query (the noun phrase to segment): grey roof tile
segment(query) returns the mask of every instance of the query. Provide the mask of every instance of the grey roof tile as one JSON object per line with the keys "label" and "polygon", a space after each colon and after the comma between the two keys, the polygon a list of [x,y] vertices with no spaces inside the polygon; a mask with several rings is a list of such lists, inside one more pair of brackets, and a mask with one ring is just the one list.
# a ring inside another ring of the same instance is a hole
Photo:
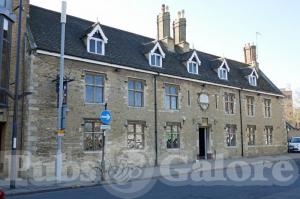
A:
{"label": "grey roof tile", "polygon": [[[250,67],[247,64],[228,59],[226,59],[230,69],[228,76],[228,81],[219,79],[217,74],[214,69],[222,62],[215,60],[221,57],[199,51],[196,52],[201,62],[198,75],[188,73],[183,62],[190,58],[193,50],[186,53],[169,52],[162,44],[161,46],[166,55],[163,61],[163,67],[150,67],[147,59],[145,55],[147,51],[151,50],[154,45],[154,39],[103,25],[101,27],[108,40],[105,49],[105,56],[88,53],[82,38],[91,28],[95,22],[89,21],[72,16],[67,16],[65,50],[65,54],[78,57],[115,64],[125,65],[129,67],[163,73],[215,83],[249,89],[273,93],[282,95],[281,91],[259,70],[258,73],[260,77],[258,80],[258,87],[252,87],[244,76],[243,68]],[[60,13],[41,8],[31,5],[30,10],[29,26],[38,49],[59,53],[60,51]]]}

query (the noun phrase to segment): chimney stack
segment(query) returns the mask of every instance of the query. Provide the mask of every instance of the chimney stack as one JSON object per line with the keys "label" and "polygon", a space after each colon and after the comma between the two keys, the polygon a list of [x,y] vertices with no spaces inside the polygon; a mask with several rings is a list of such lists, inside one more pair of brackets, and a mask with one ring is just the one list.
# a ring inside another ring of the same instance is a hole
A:
{"label": "chimney stack", "polygon": [[164,4],[163,4],[161,8],[161,12],[157,17],[157,39],[163,43],[166,48],[170,51],[175,51],[174,46],[174,41],[171,37],[170,32],[170,21],[171,23],[170,16],[169,7]]}
{"label": "chimney stack", "polygon": [[183,9],[181,12],[179,10],[177,18],[173,23],[173,30],[175,45],[180,48],[181,51],[186,52],[190,50],[189,47],[189,45],[186,40],[186,22],[185,13]]}
{"label": "chimney stack", "polygon": [[158,40],[162,40],[166,38],[170,37],[170,15],[169,11],[168,6],[165,6],[165,4],[163,4],[161,9],[161,13],[157,16],[157,22],[158,36]]}
{"label": "chimney stack", "polygon": [[251,44],[249,43],[245,45],[244,49],[244,53],[245,63],[251,65],[251,66],[256,67],[258,66],[257,57],[256,47],[253,43]]}

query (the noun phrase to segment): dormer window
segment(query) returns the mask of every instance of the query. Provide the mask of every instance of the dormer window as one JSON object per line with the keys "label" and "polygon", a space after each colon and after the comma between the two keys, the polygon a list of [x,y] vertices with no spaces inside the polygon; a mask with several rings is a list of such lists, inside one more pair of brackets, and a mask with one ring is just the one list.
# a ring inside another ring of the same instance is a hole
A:
{"label": "dormer window", "polygon": [[196,51],[194,51],[192,55],[188,61],[187,62],[187,71],[190,73],[194,74],[198,74],[198,70],[199,66],[201,63],[201,62],[198,57]]}
{"label": "dormer window", "polygon": [[218,69],[218,77],[223,80],[228,80],[228,73],[230,70],[230,69],[225,58],[221,58],[223,59],[222,63]]}
{"label": "dormer window", "polygon": [[219,78],[224,80],[228,80],[227,73],[227,72],[226,68],[219,68],[218,70],[218,74]]}
{"label": "dormer window", "polygon": [[89,45],[88,52],[97,54],[102,55],[104,55],[104,44],[103,40],[96,38],[89,38],[88,43],[89,41]]}
{"label": "dormer window", "polygon": [[105,44],[106,44],[108,40],[101,28],[99,23],[96,24],[92,26],[94,26],[92,31],[87,35],[87,51],[90,53],[92,53],[100,55],[105,55]]}
{"label": "dormer window", "polygon": [[249,76],[248,77],[249,84],[252,86],[257,86],[257,83],[258,75],[255,69],[253,69],[253,70]]}
{"label": "dormer window", "polygon": [[157,42],[152,50],[150,51],[149,56],[149,65],[151,66],[158,67],[162,67],[162,59],[165,58],[165,54],[162,49],[159,43],[160,42]]}
{"label": "dormer window", "polygon": [[188,71],[189,73],[198,74],[198,64],[196,62],[192,61],[191,60],[188,64]]}
{"label": "dormer window", "polygon": [[224,80],[228,80],[228,74],[230,70],[230,69],[227,62],[225,58],[221,58],[220,60],[223,60],[222,63],[218,69],[218,75],[220,79]]}
{"label": "dormer window", "polygon": [[161,55],[156,53],[152,53],[151,56],[150,60],[150,64],[151,66],[162,67],[162,57]]}

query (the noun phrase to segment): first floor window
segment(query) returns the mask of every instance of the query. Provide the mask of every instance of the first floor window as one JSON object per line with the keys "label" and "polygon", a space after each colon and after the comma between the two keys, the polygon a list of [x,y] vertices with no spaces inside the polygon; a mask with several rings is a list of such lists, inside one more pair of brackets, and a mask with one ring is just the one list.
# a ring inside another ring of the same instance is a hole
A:
{"label": "first floor window", "polygon": [[232,93],[226,93],[224,94],[225,108],[225,113],[228,114],[234,114],[235,97],[236,96]]}
{"label": "first floor window", "polygon": [[252,125],[248,125],[247,127],[248,139],[248,145],[251,146],[255,145],[255,138],[256,126]]}
{"label": "first floor window", "polygon": [[254,116],[254,97],[252,96],[248,96],[246,97],[247,103],[247,115],[250,116]]}
{"label": "first floor window", "polygon": [[167,148],[171,149],[174,148],[180,148],[180,123],[167,123],[166,128],[166,133],[167,139],[166,144]]}
{"label": "first floor window", "polygon": [[173,85],[165,85],[165,109],[177,110],[178,108],[178,87]]}
{"label": "first floor window", "polygon": [[142,81],[140,80],[128,80],[128,104],[129,106],[138,107],[143,107],[144,105],[144,86]]}
{"label": "first floor window", "polygon": [[265,134],[265,144],[268,145],[272,145],[272,144],[273,134],[272,136],[273,132],[273,127],[271,126],[265,126],[264,132]]}
{"label": "first floor window", "polygon": [[129,121],[128,124],[127,140],[127,144],[129,149],[143,149],[144,147],[144,136],[145,122],[137,121]]}
{"label": "first floor window", "polygon": [[265,117],[271,117],[271,99],[264,99],[264,113]]}
{"label": "first floor window", "polygon": [[96,120],[85,120],[84,123],[84,150],[87,151],[99,151],[103,149],[103,134],[100,129],[101,124],[100,121]]}
{"label": "first floor window", "polygon": [[227,124],[225,128],[226,136],[226,142],[227,146],[236,146],[236,132],[237,126],[233,124]]}
{"label": "first floor window", "polygon": [[85,86],[86,84],[85,91],[85,102],[88,103],[103,103],[104,101],[104,75],[92,73],[87,73],[85,76]]}

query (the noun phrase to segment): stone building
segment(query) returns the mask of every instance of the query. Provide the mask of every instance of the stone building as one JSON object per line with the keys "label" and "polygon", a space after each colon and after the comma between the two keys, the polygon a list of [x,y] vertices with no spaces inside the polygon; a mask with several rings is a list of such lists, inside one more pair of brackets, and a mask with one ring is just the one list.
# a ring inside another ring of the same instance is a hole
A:
{"label": "stone building", "polygon": [[[113,117],[110,132],[106,134],[105,159],[112,164],[117,164],[120,154],[126,154],[131,162],[139,162],[144,166],[164,164],[163,159],[172,154],[184,157],[191,162],[199,159],[224,157],[226,158],[278,154],[286,152],[286,135],[283,114],[283,94],[267,77],[258,66],[255,54],[256,46],[248,44],[244,47],[245,63],[240,62],[199,51],[190,47],[186,37],[186,19],[183,12],[179,12],[173,24],[173,33],[171,37],[171,22],[170,13],[167,7],[163,6],[157,18],[157,39],[150,38],[67,15],[65,61],[65,77],[75,80],[68,84],[67,105],[63,143],[64,161],[101,160],[103,147],[103,135],[98,117],[106,102]],[[21,151],[31,154],[30,158],[47,162],[55,161],[56,145],[57,103],[56,82],[60,54],[60,13],[30,5],[24,39],[25,51],[24,90],[32,92],[24,101]],[[139,154],[144,154],[148,161],[139,160]]]}
{"label": "stone building", "polygon": [[281,89],[281,91],[284,95],[285,97],[283,101],[284,115],[285,120],[291,124],[294,125],[295,123],[295,117],[293,101],[293,93],[291,89]]}

